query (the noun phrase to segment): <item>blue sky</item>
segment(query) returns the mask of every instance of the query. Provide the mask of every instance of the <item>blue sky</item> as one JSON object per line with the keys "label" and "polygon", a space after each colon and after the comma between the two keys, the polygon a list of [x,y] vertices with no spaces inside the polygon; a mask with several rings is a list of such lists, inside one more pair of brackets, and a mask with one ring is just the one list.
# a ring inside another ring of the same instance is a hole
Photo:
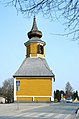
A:
{"label": "blue sky", "polygon": [[[40,31],[41,30],[43,34],[42,41],[43,39],[46,43],[46,59],[50,67],[55,75],[56,79],[54,83],[54,90],[58,89],[63,90],[65,90],[65,86],[68,81],[69,81],[74,90],[78,90],[79,92],[79,46],[77,42],[74,42],[72,41],[67,37],[66,36],[62,37],[55,35],[52,34],[55,33],[63,33],[64,31],[64,27],[62,24],[62,20],[61,18],[61,23],[57,21],[52,21],[51,23],[51,20],[43,18],[41,15],[37,15],[39,16],[36,16],[37,25]],[[28,18],[19,13],[18,15],[18,17],[15,9],[11,7],[5,7],[0,4],[0,85],[2,85],[2,82],[6,79],[11,78],[13,74],[14,74],[21,64],[25,57],[25,49],[26,51],[24,44],[28,39],[27,34],[31,29],[33,21],[33,17]]]}

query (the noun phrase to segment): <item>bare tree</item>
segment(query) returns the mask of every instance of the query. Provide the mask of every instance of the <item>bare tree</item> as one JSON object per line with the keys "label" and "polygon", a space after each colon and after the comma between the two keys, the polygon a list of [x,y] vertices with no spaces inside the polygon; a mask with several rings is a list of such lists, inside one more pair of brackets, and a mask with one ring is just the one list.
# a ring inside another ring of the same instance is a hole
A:
{"label": "bare tree", "polygon": [[14,79],[12,78],[7,79],[9,80],[4,80],[2,88],[2,96],[5,97],[8,103],[13,102],[14,92],[14,82],[13,84],[14,80],[13,82]]}
{"label": "bare tree", "polygon": [[65,35],[70,35],[72,36],[74,40],[78,40],[79,38],[79,0],[7,0],[6,3],[6,5],[9,5],[7,6],[11,5],[15,7],[18,13],[19,11],[23,14],[28,15],[32,16],[30,15],[35,15],[39,13],[42,13],[43,16],[48,16],[49,19],[49,17],[52,18],[56,18],[58,19],[63,16],[64,17],[66,21],[65,20],[65,25],[68,25],[65,27],[69,30],[68,33],[64,34]]}

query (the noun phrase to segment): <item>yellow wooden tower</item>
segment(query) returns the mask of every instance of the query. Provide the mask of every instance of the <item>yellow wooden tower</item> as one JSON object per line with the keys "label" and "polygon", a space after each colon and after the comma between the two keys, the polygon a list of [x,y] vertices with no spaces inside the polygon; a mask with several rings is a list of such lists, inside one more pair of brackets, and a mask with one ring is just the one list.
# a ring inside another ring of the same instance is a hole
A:
{"label": "yellow wooden tower", "polygon": [[13,78],[14,76],[14,99],[15,101],[19,100],[21,102],[28,102],[32,101],[37,102],[50,102],[52,97],[52,86],[53,86],[52,84],[55,78],[54,74],[53,74],[48,65],[45,59],[45,56],[44,47],[46,44],[45,42],[41,40],[42,34],[42,32],[38,30],[36,22],[36,18],[34,16],[33,24],[32,28],[30,32],[28,32],[28,36],[29,40],[25,43],[24,43],[26,47],[26,57],[21,65],[14,75]]}

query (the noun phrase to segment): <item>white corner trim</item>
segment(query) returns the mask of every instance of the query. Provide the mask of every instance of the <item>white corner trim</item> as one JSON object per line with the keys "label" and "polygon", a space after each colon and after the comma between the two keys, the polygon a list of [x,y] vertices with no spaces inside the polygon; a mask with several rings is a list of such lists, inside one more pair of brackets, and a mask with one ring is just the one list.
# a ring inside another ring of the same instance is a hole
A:
{"label": "white corner trim", "polygon": [[14,101],[16,101],[16,78],[14,78]]}

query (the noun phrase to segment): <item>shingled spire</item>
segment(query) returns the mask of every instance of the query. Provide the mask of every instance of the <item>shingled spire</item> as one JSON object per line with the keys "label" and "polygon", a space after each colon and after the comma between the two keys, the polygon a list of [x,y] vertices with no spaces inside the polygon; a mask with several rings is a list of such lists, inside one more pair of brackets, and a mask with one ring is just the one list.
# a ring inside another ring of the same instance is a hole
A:
{"label": "shingled spire", "polygon": [[42,36],[42,32],[38,30],[37,23],[36,25],[36,20],[35,16],[34,16],[32,29],[30,30],[32,31],[28,32],[28,36],[30,40],[32,37],[36,37],[41,38]]}

